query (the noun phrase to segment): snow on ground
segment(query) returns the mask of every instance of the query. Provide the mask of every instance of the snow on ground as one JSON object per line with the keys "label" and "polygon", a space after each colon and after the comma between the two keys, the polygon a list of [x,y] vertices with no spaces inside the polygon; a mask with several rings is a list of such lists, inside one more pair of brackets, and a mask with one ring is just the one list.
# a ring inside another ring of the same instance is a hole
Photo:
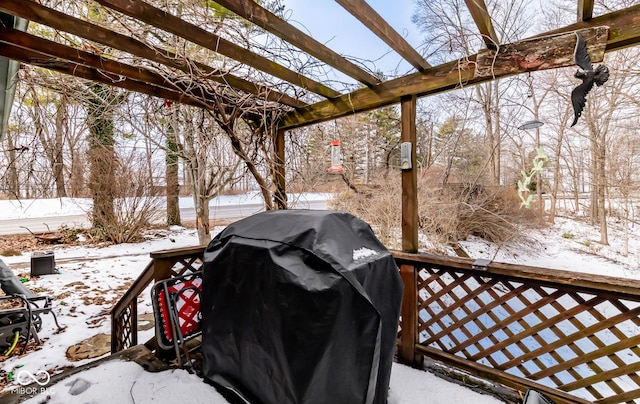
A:
{"label": "snow on ground", "polygon": [[[228,403],[213,387],[203,382],[200,378],[181,369],[164,371],[159,373],[149,373],[133,362],[119,361],[109,361],[97,367],[65,379],[57,384],[46,387],[42,394],[26,401],[25,404],[39,404],[46,395],[51,397],[46,404],[105,403],[124,403],[133,402],[137,404],[166,403],[179,403],[187,401],[191,403],[224,404]],[[502,402],[490,396],[480,394],[463,387],[448,382],[432,374],[394,363],[391,376],[388,404],[409,404],[432,403],[445,404],[456,403],[497,404]]]}
{"label": "snow on ground", "polygon": [[[38,217],[47,217],[63,215],[81,215],[91,211],[92,201],[87,198],[57,198],[55,199],[32,199],[10,200],[0,200],[0,220],[16,219]],[[218,206],[240,205],[251,203],[259,203],[263,200],[261,194],[257,192],[251,192],[246,194],[234,195],[225,195],[217,197],[211,200],[210,204],[211,208]],[[331,199],[332,194],[324,193],[303,193],[301,194],[288,194],[288,200],[294,205],[299,202]],[[183,209],[194,207],[194,202],[192,197],[180,197],[180,207]]]}
{"label": "snow on ground", "polygon": [[[89,359],[73,362],[66,357],[67,348],[99,333],[110,334],[109,309],[150,261],[149,253],[153,251],[198,245],[195,230],[176,227],[165,231],[154,231],[147,241],[141,243],[115,245],[104,247],[46,247],[55,253],[57,274],[45,275],[30,280],[25,284],[37,293],[55,296],[54,309],[65,331],[57,332],[52,317],[43,314],[42,346],[22,356],[15,354],[0,365],[0,374],[27,370],[34,374],[44,371],[55,374],[70,366],[75,367],[93,360]],[[588,272],[628,278],[640,278],[637,234],[632,234],[630,253],[625,257],[619,254],[624,251],[620,228],[611,227],[610,246],[601,246],[595,242],[599,237],[594,228],[560,217],[556,225],[540,230],[531,230],[531,242],[522,245],[497,247],[474,238],[462,243],[469,256],[527,265]],[[181,402],[187,395],[193,403],[227,403],[216,391],[197,377],[182,370],[148,373],[134,362],[108,362],[44,388],[44,395],[29,401],[35,403],[50,395],[49,403],[110,403],[114,402],[157,403]],[[393,364],[389,404],[418,404],[467,402],[479,404],[500,403],[495,398],[480,394],[443,380],[429,373]],[[83,201],[71,200],[22,201],[22,209],[15,208],[15,202],[0,201],[0,220],[5,219],[62,214],[74,214],[87,208]],[[21,256],[1,257],[20,277],[28,277],[31,251],[24,251]],[[150,291],[146,289],[139,302],[139,315],[152,313]],[[153,328],[139,333],[141,342],[153,336]],[[21,387],[14,381],[3,388],[5,392]],[[221,232],[222,227],[215,227],[211,233]]]}
{"label": "snow on ground", "polygon": [[629,236],[629,250],[625,257],[624,233],[620,227],[615,225],[614,220],[609,227],[609,246],[599,244],[600,234],[594,227],[580,221],[572,220],[566,217],[557,217],[553,226],[529,231],[527,242],[515,245],[498,246],[478,238],[472,237],[459,243],[472,258],[485,258],[493,261],[580,272],[623,278],[640,279],[640,229],[635,229]]}

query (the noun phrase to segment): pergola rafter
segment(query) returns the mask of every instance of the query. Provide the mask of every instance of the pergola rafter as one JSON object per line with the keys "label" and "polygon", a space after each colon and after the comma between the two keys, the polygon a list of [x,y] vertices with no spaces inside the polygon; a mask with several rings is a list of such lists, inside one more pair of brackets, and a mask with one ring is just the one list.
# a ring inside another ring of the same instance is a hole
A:
{"label": "pergola rafter", "polygon": [[99,4],[117,11],[157,28],[181,37],[193,43],[269,74],[280,79],[328,98],[337,97],[339,93],[329,87],[279,64],[265,57],[249,51],[225,39],[191,23],[185,21],[167,12],[142,1],[128,0],[95,0]]}
{"label": "pergola rafter", "polygon": [[431,67],[431,66],[418,52],[369,5],[363,0],[335,0],[338,3],[362,23],[377,36],[390,46],[395,51],[419,71],[422,71]]}
{"label": "pergola rafter", "polygon": [[4,43],[0,43],[0,55],[25,63],[45,68],[54,71],[82,78],[149,95],[202,108],[207,106],[202,99],[194,98],[187,96],[182,92],[170,90],[164,87],[148,85],[143,82],[132,80],[130,78],[110,73],[103,69],[90,68],[83,64],[74,63],[67,60],[60,60],[52,59],[50,55],[38,51],[30,50],[14,45]]}
{"label": "pergola rafter", "polygon": [[578,7],[577,11],[578,13],[577,18],[578,16],[578,21],[587,21],[593,17],[594,0],[578,0]]}
{"label": "pergola rafter", "polygon": [[374,86],[380,84],[381,80],[370,73],[365,71],[334,51],[293,26],[280,18],[268,10],[259,5],[254,0],[221,0],[216,2],[226,8],[247,20],[250,21],[291,44],[358,81],[369,86]]}
{"label": "pergola rafter", "polygon": [[[290,96],[265,87],[220,70],[195,61],[191,61],[170,51],[150,46],[133,38],[107,29],[41,5],[29,0],[3,0],[0,4],[0,10],[50,27],[133,55],[152,62],[164,65],[190,75],[196,74],[204,80],[210,80],[256,96],[265,95],[265,99],[294,107],[300,107],[307,104]],[[49,45],[46,41],[44,48],[36,47],[32,50],[39,50],[45,53],[49,52]],[[129,77],[139,82],[145,80],[134,74]],[[61,60],[65,60],[63,55],[51,55]]]}
{"label": "pergola rafter", "polygon": [[[363,88],[334,99],[320,102],[292,111],[284,117],[283,127],[287,129],[295,128],[377,108],[398,103],[403,96],[415,95],[420,97],[439,93],[463,86],[473,85],[512,75],[541,69],[537,67],[523,66],[517,69],[495,75],[476,77],[474,72],[477,54],[439,65],[426,70],[388,81],[380,85],[374,90]],[[578,30],[607,25],[610,29],[605,51],[609,52],[640,43],[640,24],[635,23],[640,19],[640,4],[632,7],[577,23],[536,36],[541,37],[564,32],[568,33]],[[558,50],[565,53],[565,57],[573,54],[573,47]],[[564,63],[556,66],[546,64],[545,69],[568,66]],[[537,48],[531,47],[531,53],[535,52]],[[497,54],[496,61],[500,60],[500,54]]]}
{"label": "pergola rafter", "polygon": [[[96,0],[101,4],[147,24],[166,31],[281,79],[294,86],[327,98],[309,105],[299,98],[273,90],[268,90],[266,85],[254,83],[206,65],[188,60],[169,51],[152,47],[128,36],[106,29],[38,4],[33,0],[3,0],[0,4],[0,11],[14,16],[28,19],[131,54],[155,63],[163,64],[184,73],[192,74],[195,80],[210,80],[262,98],[289,106],[293,109],[284,116],[278,127],[288,129],[304,126],[397,103],[405,96],[425,96],[510,75],[536,70],[536,67],[524,66],[491,77],[475,76],[474,64],[478,55],[469,55],[463,59],[432,66],[414,50],[409,50],[407,42],[396,32],[363,0],[335,0],[415,67],[419,71],[378,84],[371,78],[361,77],[369,74],[251,0],[219,0],[220,4],[322,61],[366,85],[347,94],[341,94],[328,86],[289,69],[204,30],[165,11],[140,0]],[[541,34],[536,37],[600,26],[610,27],[605,51],[610,51],[637,44],[640,40],[640,4],[593,18],[593,0],[577,0],[579,22]],[[494,29],[484,0],[466,0],[466,4],[488,49],[502,48]],[[132,73],[128,78],[143,83],[144,79]],[[545,64],[545,69],[566,66],[564,60],[562,65]],[[495,56],[498,63],[502,55],[499,51]],[[64,59],[64,55],[50,55],[58,59]],[[536,53],[534,44],[530,51]],[[46,49],[39,49],[46,54]]]}
{"label": "pergola rafter", "polygon": [[491,20],[491,16],[488,11],[484,0],[465,0],[466,4],[477,27],[488,49],[496,49],[498,46],[500,41],[496,33]]}
{"label": "pergola rafter", "polygon": [[[108,59],[92,53],[80,50],[20,31],[9,28],[0,27],[0,55],[32,65],[54,70],[85,79],[92,80],[100,74],[105,77],[103,83],[156,96],[160,93],[166,94],[165,98],[201,107],[207,107],[207,94],[211,91],[202,83],[194,82],[189,76],[188,85],[186,80],[168,80],[165,76],[153,71]],[[301,106],[305,104],[287,95],[265,88],[256,87],[253,83],[236,78],[236,81],[242,82],[242,86],[257,95],[264,95],[266,100],[283,103],[294,106]],[[223,85],[227,85],[223,75],[211,80]],[[129,82],[136,82],[135,86],[136,90],[130,88]]]}

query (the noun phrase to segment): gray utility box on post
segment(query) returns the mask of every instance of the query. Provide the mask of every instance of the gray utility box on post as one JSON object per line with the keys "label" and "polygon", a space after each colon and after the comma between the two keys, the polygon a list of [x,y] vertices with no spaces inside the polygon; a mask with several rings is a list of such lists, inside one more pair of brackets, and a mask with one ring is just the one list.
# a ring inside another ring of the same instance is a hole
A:
{"label": "gray utility box on post", "polygon": [[51,274],[55,274],[55,261],[54,254],[51,250],[46,252],[36,252],[32,253],[31,258],[31,276],[35,276]]}

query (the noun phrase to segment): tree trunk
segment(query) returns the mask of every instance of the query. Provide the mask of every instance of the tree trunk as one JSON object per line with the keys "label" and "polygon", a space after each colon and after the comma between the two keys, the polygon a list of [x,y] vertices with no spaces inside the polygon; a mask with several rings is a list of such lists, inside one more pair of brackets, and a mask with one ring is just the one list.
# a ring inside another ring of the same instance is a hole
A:
{"label": "tree trunk", "polygon": [[67,97],[63,94],[57,109],[56,116],[56,132],[54,136],[54,148],[52,151],[52,158],[51,163],[53,171],[54,180],[56,185],[56,193],[58,198],[67,197],[64,174],[63,145],[63,139],[67,129],[67,122],[68,118],[67,113]]}
{"label": "tree trunk", "polygon": [[551,203],[549,217],[548,219],[549,223],[555,223],[556,210],[557,200],[557,196],[559,188],[560,178],[560,164],[561,152],[564,134],[564,130],[561,129],[558,134],[558,137],[556,149],[554,156],[553,182],[553,186],[551,194]]}
{"label": "tree trunk", "polygon": [[199,241],[200,245],[204,245],[208,244],[211,240],[210,228],[209,213],[209,205],[208,207],[209,199],[201,195],[193,194],[196,216],[196,227]]}
{"label": "tree trunk", "polygon": [[178,146],[175,137],[176,137],[174,123],[170,118],[167,128],[166,141],[167,152],[166,153],[166,168],[165,172],[166,190],[166,203],[167,225],[181,225],[181,220],[179,206],[179,170]]}
{"label": "tree trunk", "polygon": [[501,185],[501,139],[500,128],[501,124],[500,119],[500,106],[499,81],[497,80],[490,84],[493,86],[494,102],[493,109],[492,107],[493,121],[492,128],[493,132],[492,136],[493,140],[491,153],[493,160],[493,176],[492,181],[494,185]]}
{"label": "tree trunk", "polygon": [[[90,176],[89,185],[93,202],[93,212],[92,219],[94,228],[101,229],[108,228],[113,222],[114,216],[114,192],[113,185],[115,181],[114,171],[115,167],[114,161],[115,157],[113,146],[104,145],[94,147],[89,150],[88,155],[90,163]],[[96,136],[92,132],[91,136]]]}
{"label": "tree trunk", "polygon": [[110,110],[114,97],[106,85],[94,84],[91,88],[94,97],[89,101],[88,111],[89,147],[88,157],[90,166],[90,174],[89,187],[93,201],[93,212],[92,219],[94,228],[101,229],[108,228],[114,219],[115,175],[116,161],[114,147],[114,128]]}
{"label": "tree trunk", "polygon": [[77,198],[80,197],[87,197],[86,189],[85,184],[85,166],[78,150],[73,148],[70,149],[71,161],[71,177],[69,181],[71,194],[71,197]]}
{"label": "tree trunk", "polygon": [[56,197],[67,197],[64,181],[64,169],[63,154],[62,150],[63,146],[63,134],[65,130],[66,114],[66,104],[64,94],[59,104],[56,106],[55,129],[56,133],[52,136],[48,134],[47,126],[43,118],[43,112],[47,107],[39,104],[39,94],[37,93],[33,84],[28,87],[33,105],[31,109],[35,132],[43,148],[44,154],[47,159],[52,171],[53,178],[56,186]]}
{"label": "tree trunk", "polygon": [[231,143],[232,149],[237,156],[244,162],[247,168],[257,182],[264,201],[266,210],[273,210],[273,204],[269,187],[266,180],[260,173],[253,160],[246,153],[238,136],[236,135],[232,125],[222,123],[217,119],[220,126],[227,135]]}
{"label": "tree trunk", "polygon": [[14,198],[19,199],[21,195],[20,194],[20,187],[18,174],[16,165],[17,163],[17,152],[15,144],[13,142],[13,138],[11,134],[7,133],[6,135],[9,158],[8,169],[8,191],[10,195]]}
{"label": "tree trunk", "polygon": [[590,168],[591,174],[591,183],[590,202],[591,200],[590,209],[590,224],[594,225],[598,222],[599,206],[598,207],[599,199],[598,197],[599,193],[599,181],[600,179],[598,171],[598,162],[597,141],[593,132],[590,137],[590,146],[591,159],[592,163]]}
{"label": "tree trunk", "polygon": [[274,138],[272,143],[274,148],[274,152],[273,181],[276,186],[274,194],[274,206],[278,209],[287,209],[286,179],[285,162],[286,157],[285,154],[285,134],[283,130],[277,130],[274,134]]}
{"label": "tree trunk", "polygon": [[192,138],[185,141],[185,146],[189,151],[190,158],[186,160],[189,174],[191,178],[192,190],[196,219],[196,229],[200,245],[205,245],[209,243],[211,239],[209,220],[209,212],[208,205],[209,199],[205,195],[206,183],[206,179],[203,173],[207,168],[206,163],[198,153],[197,150],[193,149],[194,143]]}
{"label": "tree trunk", "polygon": [[605,166],[606,156],[605,135],[603,132],[601,141],[598,146],[597,173],[599,179],[598,182],[598,191],[597,195],[598,203],[598,218],[600,222],[600,230],[601,236],[600,243],[604,245],[608,245],[608,231],[607,224],[606,201],[606,177]]}

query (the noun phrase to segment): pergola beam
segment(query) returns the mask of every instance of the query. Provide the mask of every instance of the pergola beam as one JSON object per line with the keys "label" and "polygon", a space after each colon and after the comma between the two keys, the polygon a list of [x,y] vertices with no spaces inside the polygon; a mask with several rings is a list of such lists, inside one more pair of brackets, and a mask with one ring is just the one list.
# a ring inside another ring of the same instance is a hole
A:
{"label": "pergola beam", "polygon": [[[539,70],[539,67],[520,67],[519,69],[503,72],[494,76],[475,77],[476,54],[465,58],[433,67],[421,73],[415,73],[383,83],[373,91],[367,88],[360,89],[336,99],[324,101],[290,112],[284,118],[281,126],[288,129],[304,126],[397,103],[403,96],[414,95],[419,97],[439,93],[463,86],[469,86],[529,71]],[[558,33],[569,32],[601,26],[609,26],[609,34],[606,45],[607,52],[638,44],[640,40],[640,25],[636,21],[640,20],[640,5],[631,7],[535,36],[540,37]],[[573,49],[567,49],[563,52],[573,53]],[[544,68],[553,68],[548,65]]]}
{"label": "pergola beam", "polygon": [[101,70],[88,67],[68,61],[56,60],[43,53],[25,49],[12,44],[0,43],[0,55],[24,63],[44,68],[65,74],[90,80],[157,97],[202,108],[207,106],[207,104],[188,96],[181,92],[169,90],[165,88],[133,80],[129,78],[110,75]]}
{"label": "pergola beam", "polygon": [[484,0],[465,0],[468,9],[486,45],[490,49],[496,49],[499,44],[499,39],[493,26],[491,18]]}
{"label": "pergola beam", "polygon": [[[0,43],[17,46],[27,51],[20,56],[20,61],[46,68],[50,66],[61,66],[65,63],[80,65],[100,71],[107,77],[113,77],[112,82],[125,78],[149,85],[149,90],[145,93],[155,93],[155,87],[160,87],[170,91],[182,92],[187,97],[191,99],[200,107],[206,107],[211,101],[211,97],[207,96],[210,90],[203,85],[186,76],[181,80],[169,80],[160,74],[144,68],[133,66],[102,57],[95,54],[83,51],[20,31],[0,26]],[[274,97],[273,102],[282,102],[278,97],[289,97],[283,94],[272,92],[267,95]],[[38,54],[37,59],[30,59],[34,54]],[[84,77],[80,74],[88,70],[81,70],[77,76]],[[16,50],[11,50],[15,55],[20,53]]]}
{"label": "pergola beam", "polygon": [[138,0],[96,0],[97,3],[122,13],[152,26],[181,37],[191,42],[246,65],[269,74],[280,79],[327,98],[338,97],[340,93],[323,84],[313,80],[289,69],[265,57],[249,51],[221,37],[183,20],[163,10]]}
{"label": "pergola beam", "polygon": [[370,6],[363,0],[335,0],[345,9],[388,45],[415,68],[419,71],[427,70],[431,65],[392,27]]}
{"label": "pergola beam", "polygon": [[215,2],[247,20],[252,22],[260,27],[284,40],[345,74],[350,77],[368,86],[374,86],[380,84],[381,80],[375,76],[364,70],[329,48],[293,26],[258,4],[252,0],[215,0]]}
{"label": "pergola beam", "polygon": [[579,21],[585,21],[590,20],[593,16],[594,0],[578,0],[577,19]]}
{"label": "pergola beam", "polygon": [[287,95],[279,93],[228,73],[201,63],[191,61],[167,50],[152,47],[128,36],[120,34],[41,5],[29,0],[1,0],[0,5],[0,11],[15,15],[88,40],[179,70],[187,74],[194,74],[207,79],[268,100],[278,102],[295,107],[300,107],[306,104]]}

